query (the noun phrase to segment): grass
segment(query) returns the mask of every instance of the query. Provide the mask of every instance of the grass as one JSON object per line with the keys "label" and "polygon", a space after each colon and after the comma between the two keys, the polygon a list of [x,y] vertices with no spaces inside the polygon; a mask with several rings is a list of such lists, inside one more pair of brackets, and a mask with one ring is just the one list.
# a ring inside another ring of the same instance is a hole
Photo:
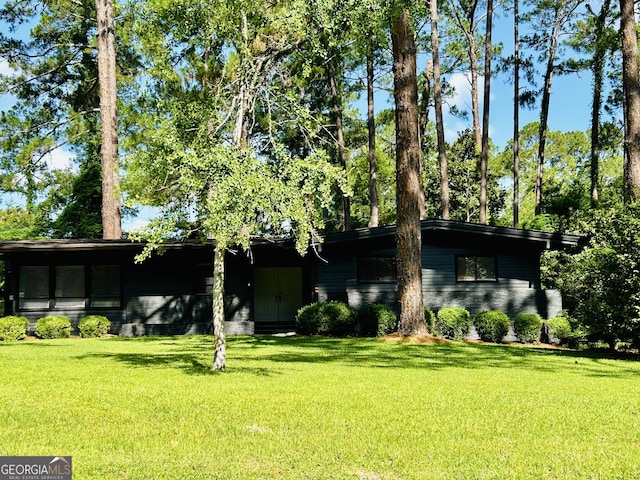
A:
{"label": "grass", "polygon": [[575,352],[452,342],[447,344],[392,344],[373,339],[284,338],[265,336],[229,338],[227,373],[211,374],[212,338],[199,336],[126,339],[68,339],[0,344],[0,455],[73,455],[74,479],[482,479],[640,479],[640,362],[608,359]]}

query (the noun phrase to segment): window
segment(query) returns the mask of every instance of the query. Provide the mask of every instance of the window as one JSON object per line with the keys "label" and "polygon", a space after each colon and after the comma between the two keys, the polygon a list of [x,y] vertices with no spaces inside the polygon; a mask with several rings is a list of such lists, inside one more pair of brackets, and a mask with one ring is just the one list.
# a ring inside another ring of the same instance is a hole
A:
{"label": "window", "polygon": [[121,284],[120,269],[119,265],[95,265],[90,267],[90,307],[120,307],[121,303]]}
{"label": "window", "polygon": [[367,257],[358,259],[358,283],[395,283],[397,280],[397,276],[396,261],[395,257]]}
{"label": "window", "polygon": [[71,266],[59,266],[55,267],[55,304],[56,308],[79,308],[85,306],[85,268],[81,265],[73,265]]}
{"label": "window", "polygon": [[459,282],[472,282],[497,281],[497,260],[495,256],[456,256],[456,280]]}
{"label": "window", "polygon": [[93,307],[98,308],[119,308],[121,304],[121,278],[119,265],[96,265],[92,266],[78,265],[60,265],[56,266],[21,266],[19,270],[19,287],[18,310],[50,309],[54,308],[63,309]]}
{"label": "window", "polygon": [[49,266],[22,266],[19,270],[19,305],[21,309],[44,309],[49,308]]}

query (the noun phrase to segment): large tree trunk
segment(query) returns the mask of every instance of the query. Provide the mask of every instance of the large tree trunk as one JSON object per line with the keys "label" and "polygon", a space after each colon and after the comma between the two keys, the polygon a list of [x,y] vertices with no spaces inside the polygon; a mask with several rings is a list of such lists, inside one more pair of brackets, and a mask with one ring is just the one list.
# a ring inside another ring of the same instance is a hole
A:
{"label": "large tree trunk", "polygon": [[419,142],[419,128],[415,40],[408,9],[404,9],[392,22],[394,93],[396,109],[396,171],[397,193],[397,230],[396,235],[397,251],[398,290],[400,309],[398,329],[402,335],[419,335],[426,334],[426,325],[424,319],[422,288],[421,247],[420,201],[423,194],[421,175],[421,154]]}
{"label": "large tree trunk", "polygon": [[519,228],[519,177],[520,173],[519,160],[519,102],[520,90],[519,82],[520,68],[519,45],[519,0],[514,0],[514,117],[513,140],[513,228]]}
{"label": "large tree trunk", "polygon": [[226,364],[226,343],[225,332],[224,309],[224,272],[225,268],[224,263],[225,253],[225,249],[224,245],[217,244],[215,247],[213,273],[213,290],[212,294],[213,316],[214,344],[214,355],[212,369],[214,371],[224,371]]}
{"label": "large tree trunk", "polygon": [[626,160],[626,170],[625,174],[626,182],[626,200],[631,203],[640,200],[640,78],[638,56],[638,45],[633,0],[620,0],[622,48],[623,58],[623,82],[625,110],[625,137],[624,141]]}
{"label": "large tree trunk", "polygon": [[377,188],[377,169],[376,146],[375,114],[374,105],[374,71],[373,54],[367,55],[367,95],[368,113],[367,117],[368,139],[369,178],[369,192],[370,212],[369,227],[377,227],[379,223],[379,212]]}
{"label": "large tree trunk", "polygon": [[[337,85],[337,81],[332,58],[329,58],[327,65],[327,71],[332,99],[332,107],[334,116],[336,131],[336,146],[338,157],[338,161],[342,168],[346,171],[346,151],[344,141],[342,113],[342,107]],[[350,198],[346,195],[342,195],[342,201],[343,231],[349,231],[352,229],[351,222],[351,215]]]}
{"label": "large tree trunk", "polygon": [[113,0],[96,0],[98,53],[98,67],[100,94],[100,112],[102,135],[101,155],[102,167],[102,207],[103,239],[118,239],[122,238],[121,219],[120,182],[119,172],[117,120],[116,106],[117,96],[116,72],[115,30],[113,18]]}
{"label": "large tree trunk", "polygon": [[448,167],[446,153],[446,146],[444,132],[444,124],[442,108],[443,107],[442,90],[440,75],[439,41],[438,26],[437,0],[430,0],[431,36],[433,67],[434,97],[436,124],[438,155],[440,170],[441,202],[441,214],[443,219],[449,219],[450,215],[450,200],[448,174]]}
{"label": "large tree trunk", "polygon": [[492,35],[493,0],[487,0],[486,36],[485,37],[485,54],[483,112],[483,123],[482,138],[481,161],[480,197],[479,201],[480,205],[479,220],[481,224],[487,223],[487,196],[489,144],[490,97],[491,64],[492,50],[491,39]]}

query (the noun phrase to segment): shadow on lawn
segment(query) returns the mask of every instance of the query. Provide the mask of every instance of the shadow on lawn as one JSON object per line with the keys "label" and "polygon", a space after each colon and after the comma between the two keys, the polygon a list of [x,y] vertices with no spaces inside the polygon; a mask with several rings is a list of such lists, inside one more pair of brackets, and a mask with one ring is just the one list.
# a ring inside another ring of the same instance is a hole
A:
{"label": "shadow on lawn", "polygon": [[[227,352],[228,373],[246,373],[258,376],[270,376],[282,373],[275,364],[333,364],[381,369],[430,369],[463,368],[467,369],[488,368],[504,369],[517,368],[522,370],[549,372],[570,371],[583,376],[636,377],[640,372],[640,368],[625,362],[611,362],[607,356],[601,356],[601,352],[585,352],[566,350],[554,350],[532,347],[454,342],[439,344],[401,344],[385,343],[375,339],[363,339],[312,337],[281,337],[265,335],[258,335],[249,337],[229,337]],[[77,358],[105,358],[134,367],[149,368],[170,368],[179,370],[189,375],[211,375],[213,344],[210,336],[187,337],[144,337],[144,352],[110,352],[85,354]],[[136,344],[137,339],[110,339],[116,342]],[[151,343],[154,339],[159,348],[151,353],[147,347]]]}
{"label": "shadow on lawn", "polygon": [[625,377],[637,377],[640,372],[640,368],[627,362],[612,362],[608,360],[638,360],[637,356],[622,358],[618,355],[607,352],[578,351],[542,348],[531,346],[454,342],[435,344],[406,343],[402,344],[384,343],[376,339],[341,339],[314,337],[291,337],[255,336],[233,339],[231,345],[235,348],[246,349],[253,358],[275,362],[298,363],[335,363],[375,368],[426,368],[433,369],[456,368],[515,368],[553,373],[561,370],[565,372],[569,369],[578,374],[590,376]]}
{"label": "shadow on lawn", "polygon": [[[131,367],[144,368],[167,368],[179,370],[189,375],[212,375],[216,374],[211,370],[214,348],[210,336],[194,336],[190,337],[160,337],[112,338],[107,341],[133,345],[141,343],[145,344],[145,352],[115,352],[91,353],[78,356],[77,360],[92,359],[108,359]],[[234,365],[227,371],[248,373],[258,376],[267,376],[276,372],[272,369],[260,367],[238,366]],[[150,353],[146,345],[154,343],[159,347],[156,352]]]}

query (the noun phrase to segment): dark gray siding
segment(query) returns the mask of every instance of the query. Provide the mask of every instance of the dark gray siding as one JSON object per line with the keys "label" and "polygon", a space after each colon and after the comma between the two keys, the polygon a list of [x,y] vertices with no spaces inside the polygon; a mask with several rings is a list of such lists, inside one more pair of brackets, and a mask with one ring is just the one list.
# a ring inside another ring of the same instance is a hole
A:
{"label": "dark gray siding", "polygon": [[[546,319],[554,315],[562,308],[559,292],[540,290],[538,262],[534,252],[524,252],[521,256],[514,253],[501,254],[493,250],[425,245],[422,252],[423,272],[423,290],[425,306],[436,312],[440,308],[447,306],[460,306],[469,310],[472,316],[483,310],[492,309],[502,310],[513,318],[517,313],[524,312],[538,313]],[[496,255],[498,282],[456,282],[455,259],[456,255]]]}
{"label": "dark gray siding", "polygon": [[[512,317],[521,312],[535,312],[546,318],[553,316],[562,308],[561,296],[555,291],[541,291],[539,281],[538,250],[511,251],[499,245],[493,246],[482,245],[477,248],[461,247],[452,241],[452,245],[423,245],[422,256],[424,305],[435,312],[444,306],[460,306],[466,308],[473,315],[483,310],[500,309]],[[394,254],[394,249],[379,249],[374,243],[369,249],[361,248],[358,252],[349,251],[350,255],[327,254],[327,263],[319,263],[317,269],[318,301],[343,300],[356,309],[371,303],[385,303],[395,307],[397,303],[397,284],[366,284],[358,283],[357,261],[359,256],[381,256]],[[455,255],[497,256],[498,282],[456,282]]]}

